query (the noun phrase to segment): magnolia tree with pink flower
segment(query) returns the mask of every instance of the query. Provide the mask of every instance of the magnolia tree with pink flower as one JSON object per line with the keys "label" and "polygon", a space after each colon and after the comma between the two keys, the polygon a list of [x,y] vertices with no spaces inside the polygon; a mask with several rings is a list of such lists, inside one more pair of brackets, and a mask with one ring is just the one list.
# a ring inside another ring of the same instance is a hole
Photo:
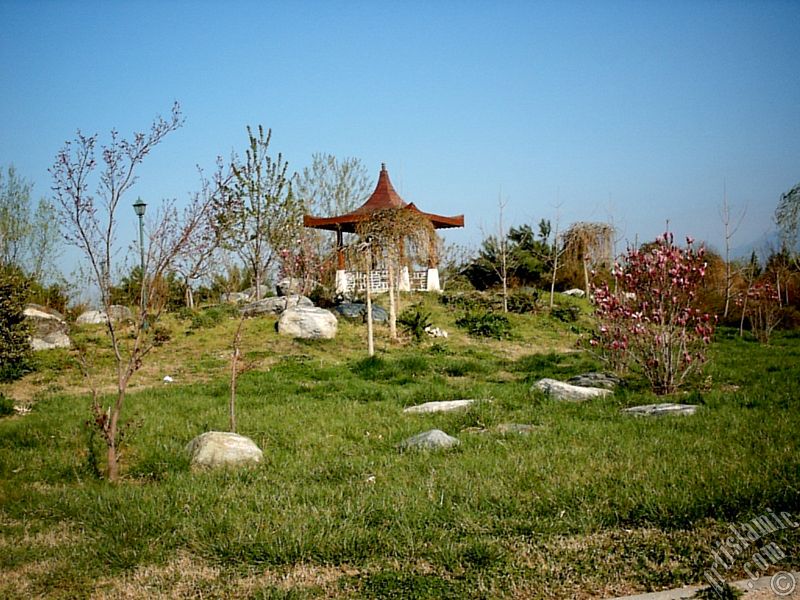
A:
{"label": "magnolia tree with pink flower", "polygon": [[706,361],[706,350],[714,332],[716,317],[698,309],[698,291],[706,272],[705,250],[702,246],[695,250],[692,238],[688,238],[686,247],[675,246],[672,234],[666,233],[651,244],[639,249],[629,248],[623,260],[615,265],[612,274],[617,284],[613,292],[607,284],[593,287],[599,329],[590,343],[616,371],[639,368],[657,394],[673,393]]}
{"label": "magnolia tree with pink flower", "polygon": [[742,309],[742,322],[746,318],[750,323],[752,332],[758,341],[765,344],[769,343],[771,333],[779,323],[781,318],[781,306],[780,295],[776,287],[770,282],[762,278],[751,285],[746,290],[739,293],[736,299],[736,304]]}

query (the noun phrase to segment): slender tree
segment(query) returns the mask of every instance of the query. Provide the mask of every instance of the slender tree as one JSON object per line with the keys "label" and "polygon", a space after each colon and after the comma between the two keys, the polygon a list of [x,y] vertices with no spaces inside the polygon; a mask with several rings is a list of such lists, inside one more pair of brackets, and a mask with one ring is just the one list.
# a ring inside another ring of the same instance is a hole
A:
{"label": "slender tree", "polygon": [[12,165],[4,172],[0,169],[0,265],[9,266],[13,265],[22,269],[36,281],[41,282],[46,273],[52,269],[57,253],[59,235],[54,205],[47,199],[42,197],[35,206],[32,200],[32,184],[17,174],[16,170]]}
{"label": "slender tree", "polygon": [[731,246],[731,240],[738,230],[743,220],[746,213],[746,208],[745,206],[736,218],[736,223],[732,224],[731,208],[728,201],[726,187],[723,196],[723,203],[720,209],[720,216],[723,224],[724,232],[725,253],[724,260],[725,264],[724,297],[724,303],[723,318],[726,319],[729,313],[732,296],[733,285],[736,275],[733,269],[730,256]]}
{"label": "slender tree", "polygon": [[234,157],[232,164],[233,179],[227,197],[226,210],[220,212],[219,226],[224,232],[226,248],[236,252],[252,273],[256,298],[261,299],[263,285],[282,250],[293,246],[301,228],[302,203],[294,196],[290,179],[287,175],[288,164],[280,153],[273,159],[269,153],[271,130],[266,131],[259,125],[257,135],[247,126],[248,146],[243,160]]}
{"label": "slender tree", "polygon": [[[74,141],[68,141],[58,153],[51,169],[55,201],[65,239],[80,250],[87,263],[92,282],[97,286],[101,304],[107,315],[111,314],[111,291],[116,255],[116,232],[120,210],[130,211],[130,205],[121,203],[135,183],[137,167],[167,135],[180,127],[183,121],[179,106],[176,102],[168,119],[157,117],[147,132],[134,133],[130,140],[122,138],[116,130],[112,130],[109,143],[101,148],[101,167],[99,174],[96,156],[97,135],[86,136],[78,132]],[[178,256],[203,221],[202,204],[196,204],[194,210],[179,215],[173,203],[167,202],[159,209],[153,211],[148,218],[148,244],[146,253],[143,291],[132,329],[128,331],[107,316],[106,323],[116,365],[116,398],[108,408],[104,407],[93,383],[92,408],[95,422],[107,447],[106,477],[115,482],[119,477],[119,449],[121,420],[129,382],[154,346],[154,326],[166,305],[165,281]],[[91,192],[95,178],[97,193]]]}

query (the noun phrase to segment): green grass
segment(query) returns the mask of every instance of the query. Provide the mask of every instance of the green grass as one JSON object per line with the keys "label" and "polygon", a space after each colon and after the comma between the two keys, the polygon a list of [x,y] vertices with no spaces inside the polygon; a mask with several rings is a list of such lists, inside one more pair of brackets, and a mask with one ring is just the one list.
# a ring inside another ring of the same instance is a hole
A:
{"label": "green grass", "polygon": [[[258,331],[262,341],[282,345],[276,357],[263,344],[246,347],[253,361],[269,360],[269,368],[254,368],[238,377],[238,431],[249,436],[264,450],[265,462],[255,469],[192,474],[183,446],[199,432],[226,427],[227,380],[223,377],[201,384],[151,387],[130,395],[123,455],[124,481],[114,486],[97,479],[95,461],[102,448],[87,435],[87,398],[55,393],[41,397],[27,416],[0,419],[0,597],[78,597],[92,595],[282,598],[471,598],[604,596],[699,582],[712,563],[711,545],[729,535],[727,526],[771,510],[799,514],[800,443],[796,425],[800,371],[800,339],[776,334],[770,347],[721,332],[702,385],[669,400],[702,404],[696,416],[641,419],[620,414],[621,407],[660,400],[634,384],[608,398],[583,404],[556,403],[529,389],[540,377],[564,378],[601,367],[586,353],[535,352],[524,340],[546,338],[536,324],[547,317],[512,315],[520,341],[512,353],[502,342],[455,339],[413,347],[387,346],[371,359],[360,348],[361,325],[344,324],[335,343],[311,344],[277,340],[267,323]],[[446,453],[400,453],[395,446],[408,436],[436,427],[460,438],[461,447]],[[405,416],[402,408],[428,400],[481,399],[467,412]],[[792,530],[771,534],[789,558],[780,568],[800,567],[800,531]],[[509,422],[537,425],[529,436],[476,432]],[[228,335],[224,323],[193,335]],[[556,337],[569,335],[568,324],[548,323]],[[433,318],[447,325],[455,318],[438,311]]]}

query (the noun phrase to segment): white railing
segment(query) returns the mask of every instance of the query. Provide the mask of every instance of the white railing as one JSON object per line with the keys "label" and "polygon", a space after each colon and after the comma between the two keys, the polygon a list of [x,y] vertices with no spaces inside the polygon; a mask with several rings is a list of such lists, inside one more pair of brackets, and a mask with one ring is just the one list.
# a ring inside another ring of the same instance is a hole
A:
{"label": "white railing", "polygon": [[[388,270],[378,270],[370,272],[370,288],[372,292],[380,293],[388,291],[389,287]],[[347,279],[347,292],[364,292],[366,289],[366,273],[349,271],[346,273]],[[412,291],[427,291],[427,270],[413,271],[409,273],[410,286]]]}

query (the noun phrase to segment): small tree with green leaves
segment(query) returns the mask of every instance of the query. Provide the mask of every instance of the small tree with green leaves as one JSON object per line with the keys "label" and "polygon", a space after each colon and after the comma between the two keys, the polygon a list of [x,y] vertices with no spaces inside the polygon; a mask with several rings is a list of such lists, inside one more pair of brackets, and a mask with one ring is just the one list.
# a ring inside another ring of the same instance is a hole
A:
{"label": "small tree with green leaves", "polygon": [[261,290],[282,249],[293,247],[302,226],[302,204],[292,192],[291,177],[287,176],[288,164],[279,153],[275,159],[269,153],[272,132],[259,126],[256,135],[248,125],[248,145],[244,159],[234,158],[231,165],[233,176],[227,192],[217,200],[217,213],[223,247],[237,254],[252,274],[257,299],[261,299]]}
{"label": "small tree with green leaves", "polygon": [[30,326],[25,320],[23,312],[28,299],[30,284],[30,279],[16,266],[0,266],[0,381],[9,381],[17,378],[24,374],[29,368],[32,353],[30,341]]}

